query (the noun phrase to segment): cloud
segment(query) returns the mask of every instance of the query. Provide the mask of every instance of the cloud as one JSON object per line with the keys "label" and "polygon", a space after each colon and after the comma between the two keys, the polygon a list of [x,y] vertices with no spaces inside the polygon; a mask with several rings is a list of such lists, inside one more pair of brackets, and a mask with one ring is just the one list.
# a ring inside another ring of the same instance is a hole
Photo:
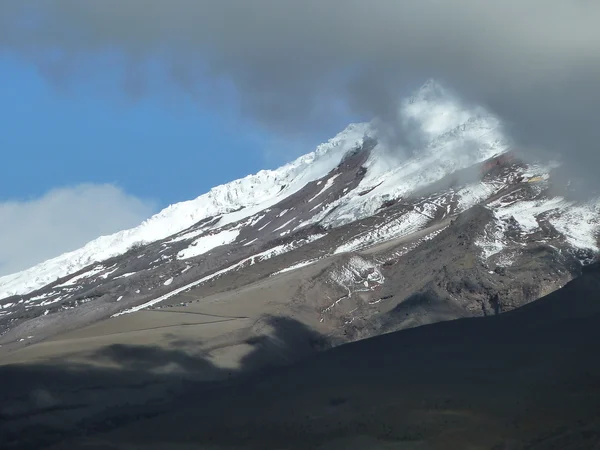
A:
{"label": "cloud", "polygon": [[78,186],[53,190],[39,198],[27,201],[12,201],[0,203],[0,275],[10,274],[27,268],[68,251],[74,250],[101,235],[105,235],[136,226],[155,212],[155,204],[127,194],[117,187],[109,184],[96,185],[92,184],[84,184]]}
{"label": "cloud", "polygon": [[128,72],[123,84],[132,95],[141,95],[148,87],[143,64],[158,61],[171,84],[202,101],[215,101],[225,95],[229,86],[234,86],[241,113],[280,134],[327,125],[331,117],[342,110],[390,122],[395,119],[397,97],[431,76],[451,86],[469,101],[481,104],[499,115],[519,147],[563,153],[574,170],[590,172],[589,180],[598,178],[594,172],[600,161],[600,128],[597,124],[597,112],[600,105],[600,26],[600,3],[596,0],[511,0],[493,1],[471,0],[357,0],[333,1],[311,0],[256,0],[249,2],[233,0],[104,0],[100,2],[83,2],[76,0],[21,1],[0,3],[0,46],[34,63],[51,79],[63,81],[92,70],[100,55],[112,55]]}

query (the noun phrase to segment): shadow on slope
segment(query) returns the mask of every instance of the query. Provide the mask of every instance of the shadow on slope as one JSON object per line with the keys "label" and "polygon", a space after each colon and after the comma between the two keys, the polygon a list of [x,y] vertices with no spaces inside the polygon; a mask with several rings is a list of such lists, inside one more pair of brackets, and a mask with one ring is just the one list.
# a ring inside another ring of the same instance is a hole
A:
{"label": "shadow on slope", "polygon": [[[166,385],[156,376],[149,380],[173,391],[171,401],[147,402],[130,417],[116,424],[127,410],[126,406],[106,409],[75,427],[80,437],[57,448],[150,448],[261,449],[272,448],[303,449],[307,448],[432,449],[495,449],[571,450],[592,449],[600,440],[600,362],[596,348],[600,338],[600,265],[587,268],[582,276],[545,298],[502,315],[438,323],[371,338],[318,353],[308,360],[257,375],[213,383],[184,382],[172,375]],[[77,382],[96,378],[100,388],[126,383],[127,376],[141,384],[148,366],[135,355],[134,369],[120,373],[70,370],[62,373],[55,367],[53,377],[77,392]],[[267,345],[254,341],[254,351],[275,353],[277,339]],[[21,381],[31,370],[46,374],[41,367],[12,369]],[[294,353],[300,347],[286,338],[281,355]],[[75,435],[72,429],[55,441]],[[135,397],[135,388],[127,390],[128,399]],[[104,431],[103,413],[111,424]],[[36,429],[30,427],[27,435],[35,435]],[[101,381],[105,374],[114,379]],[[74,381],[61,379],[66,374]]]}
{"label": "shadow on slope", "polygon": [[[280,369],[275,373],[205,392],[187,406],[158,418],[140,422],[103,437],[107,441],[165,448],[194,444],[191,448],[297,448],[500,449],[592,449],[600,440],[600,366],[596,346],[600,338],[600,269],[597,264],[561,290],[522,308],[499,316],[451,321],[398,332],[342,346],[317,355],[309,361]],[[203,408],[196,406],[201,399]]]}
{"label": "shadow on slope", "polygon": [[265,333],[249,340],[250,351],[242,357],[238,366],[233,368],[217,366],[209,356],[199,351],[193,351],[193,347],[199,348],[199,342],[178,342],[179,347],[186,349],[117,344],[104,347],[90,355],[94,365],[68,363],[57,359],[45,364],[0,366],[0,447],[4,449],[37,449],[79,436],[88,436],[122,427],[128,424],[179,409],[190,397],[222,385],[229,386],[236,379],[255,376],[268,367],[280,366],[301,360],[330,345],[326,338],[292,318],[271,316],[264,319]]}

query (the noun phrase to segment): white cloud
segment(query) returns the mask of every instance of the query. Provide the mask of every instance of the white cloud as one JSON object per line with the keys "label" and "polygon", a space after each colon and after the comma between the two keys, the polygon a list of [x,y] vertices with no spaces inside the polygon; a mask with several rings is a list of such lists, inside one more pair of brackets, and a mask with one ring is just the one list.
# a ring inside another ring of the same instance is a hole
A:
{"label": "white cloud", "polygon": [[109,184],[83,184],[78,186],[55,189],[38,198],[26,201],[11,201],[0,203],[0,275],[10,274],[27,268],[68,251],[74,250],[82,246],[94,238],[136,226],[155,212],[155,202],[140,199],[126,193],[119,187]]}

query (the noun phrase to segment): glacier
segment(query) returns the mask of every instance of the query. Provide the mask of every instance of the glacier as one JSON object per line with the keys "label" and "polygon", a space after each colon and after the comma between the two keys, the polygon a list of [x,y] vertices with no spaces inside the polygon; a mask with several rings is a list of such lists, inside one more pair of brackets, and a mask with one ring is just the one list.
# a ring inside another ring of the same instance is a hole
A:
{"label": "glacier", "polygon": [[195,199],[171,205],[150,218],[137,227],[93,240],[80,249],[63,254],[20,272],[0,277],[0,298],[32,292],[60,278],[80,270],[88,265],[125,253],[135,244],[152,242],[166,238],[184,230],[208,217],[222,215],[219,225],[235,222],[250,216],[274,204],[299,190],[308,183],[319,179],[336,167],[347,152],[362,144],[365,134],[369,128],[369,124],[351,124],[343,131],[327,142],[318,146],[315,151],[300,157],[294,161],[274,170],[263,170],[253,175],[216,187]]}

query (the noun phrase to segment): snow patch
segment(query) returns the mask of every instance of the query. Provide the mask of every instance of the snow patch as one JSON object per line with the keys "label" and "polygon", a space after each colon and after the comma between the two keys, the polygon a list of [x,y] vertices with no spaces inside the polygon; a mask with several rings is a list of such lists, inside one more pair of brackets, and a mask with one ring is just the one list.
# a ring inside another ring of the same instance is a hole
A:
{"label": "snow patch", "polygon": [[573,246],[582,249],[590,249],[598,253],[598,238],[600,234],[600,200],[582,205],[573,206],[561,214],[549,218],[549,222],[561,233],[565,236],[566,240]]}
{"label": "snow patch", "polygon": [[496,186],[492,183],[478,182],[469,185],[457,191],[458,201],[458,212],[463,212],[489,198],[496,193],[501,186]]}
{"label": "snow patch", "polygon": [[167,244],[179,242],[192,239],[203,234],[207,232],[207,230],[203,228],[202,228],[189,232],[167,241]]}
{"label": "snow patch", "polygon": [[311,212],[317,209],[323,205],[323,202],[322,202],[320,203],[319,203],[312,207],[309,211],[310,212]]}
{"label": "snow patch", "polygon": [[30,298],[27,302],[27,303],[32,302],[34,302],[48,298],[56,294],[53,292],[49,292],[44,294]]}
{"label": "snow patch", "polygon": [[106,269],[101,265],[93,268],[79,275],[74,277],[63,283],[54,287],[63,287],[72,286],[83,279],[90,278],[100,273]]}
{"label": "snow patch", "polygon": [[[498,254],[507,248],[508,244],[505,237],[505,228],[500,220],[496,220],[485,226],[484,235],[475,241],[475,244],[481,249],[483,261],[486,261],[493,256]],[[511,261],[504,261],[508,263]]]}
{"label": "snow patch", "polygon": [[555,197],[547,199],[527,201],[516,200],[508,204],[503,203],[503,198],[491,203],[490,207],[494,213],[495,219],[493,223],[487,225],[483,236],[475,242],[482,250],[482,257],[485,261],[495,256],[496,265],[507,266],[512,265],[515,255],[505,253],[510,244],[506,236],[506,231],[509,221],[514,220],[523,234],[535,233],[541,229],[540,220],[547,220],[558,232],[562,234],[570,245],[577,248],[598,252],[598,238],[600,231],[600,200],[583,204],[568,201],[561,197]]}
{"label": "snow patch", "polygon": [[503,206],[497,201],[490,206],[497,208],[496,213],[498,217],[505,220],[512,217],[518,222],[523,231],[530,233],[536,231],[539,227],[538,216],[553,210],[566,210],[571,204],[559,196],[554,198],[535,201],[518,201],[507,206]]}
{"label": "snow patch", "polygon": [[285,273],[304,267],[311,265],[319,261],[322,258],[315,258],[317,259],[306,260],[308,261],[303,261],[288,267],[280,270],[271,274],[271,276],[279,275],[280,274]]}
{"label": "snow patch", "polygon": [[297,219],[295,217],[285,223],[274,230],[272,231],[278,231],[284,228],[295,220]]}
{"label": "snow patch", "polygon": [[247,258],[231,266],[220,270],[168,293],[162,296],[138,306],[134,307],[113,315],[112,317],[116,317],[125,314],[136,312],[159,303],[173,296],[218,277],[237,269],[258,263],[265,260],[292,250],[308,243],[326,236],[322,235],[312,235],[305,239],[287,244],[277,246]]}
{"label": "snow patch", "polygon": [[336,254],[355,251],[375,245],[389,240],[406,236],[422,229],[426,226],[431,219],[427,216],[417,211],[410,211],[401,215],[389,222],[359,235],[353,239],[339,246],[333,253]]}
{"label": "snow patch", "polygon": [[61,296],[54,299],[52,299],[46,300],[40,303],[39,306],[46,306],[59,302],[67,297],[68,296]]}
{"label": "snow patch", "polygon": [[347,288],[349,284],[359,284],[369,286],[369,282],[379,284],[383,284],[385,279],[379,268],[378,264],[365,258],[355,255],[350,258],[350,260],[339,269],[334,271],[330,275],[330,279],[337,284]]}
{"label": "snow patch", "polygon": [[126,273],[117,277],[114,278],[116,279],[127,278],[136,274],[138,272],[129,272],[131,273]]}
{"label": "snow patch", "polygon": [[271,222],[269,221],[259,228],[258,227],[258,231],[260,231],[267,227]]}
{"label": "snow patch", "polygon": [[114,269],[110,268],[109,271],[101,275],[101,278],[105,279],[109,279],[108,278],[112,273],[116,272],[119,268],[115,266],[112,267],[116,267]]}
{"label": "snow patch", "polygon": [[236,240],[240,233],[240,229],[235,229],[231,230],[227,230],[204,236],[196,240],[187,248],[179,252],[177,256],[178,259],[187,259],[204,254],[213,249],[220,246],[230,244]]}
{"label": "snow patch", "polygon": [[326,191],[333,186],[333,184],[336,178],[338,178],[340,174],[336,174],[334,175],[328,179],[323,187],[318,193],[308,200],[309,204],[311,202],[315,199],[320,196]]}

